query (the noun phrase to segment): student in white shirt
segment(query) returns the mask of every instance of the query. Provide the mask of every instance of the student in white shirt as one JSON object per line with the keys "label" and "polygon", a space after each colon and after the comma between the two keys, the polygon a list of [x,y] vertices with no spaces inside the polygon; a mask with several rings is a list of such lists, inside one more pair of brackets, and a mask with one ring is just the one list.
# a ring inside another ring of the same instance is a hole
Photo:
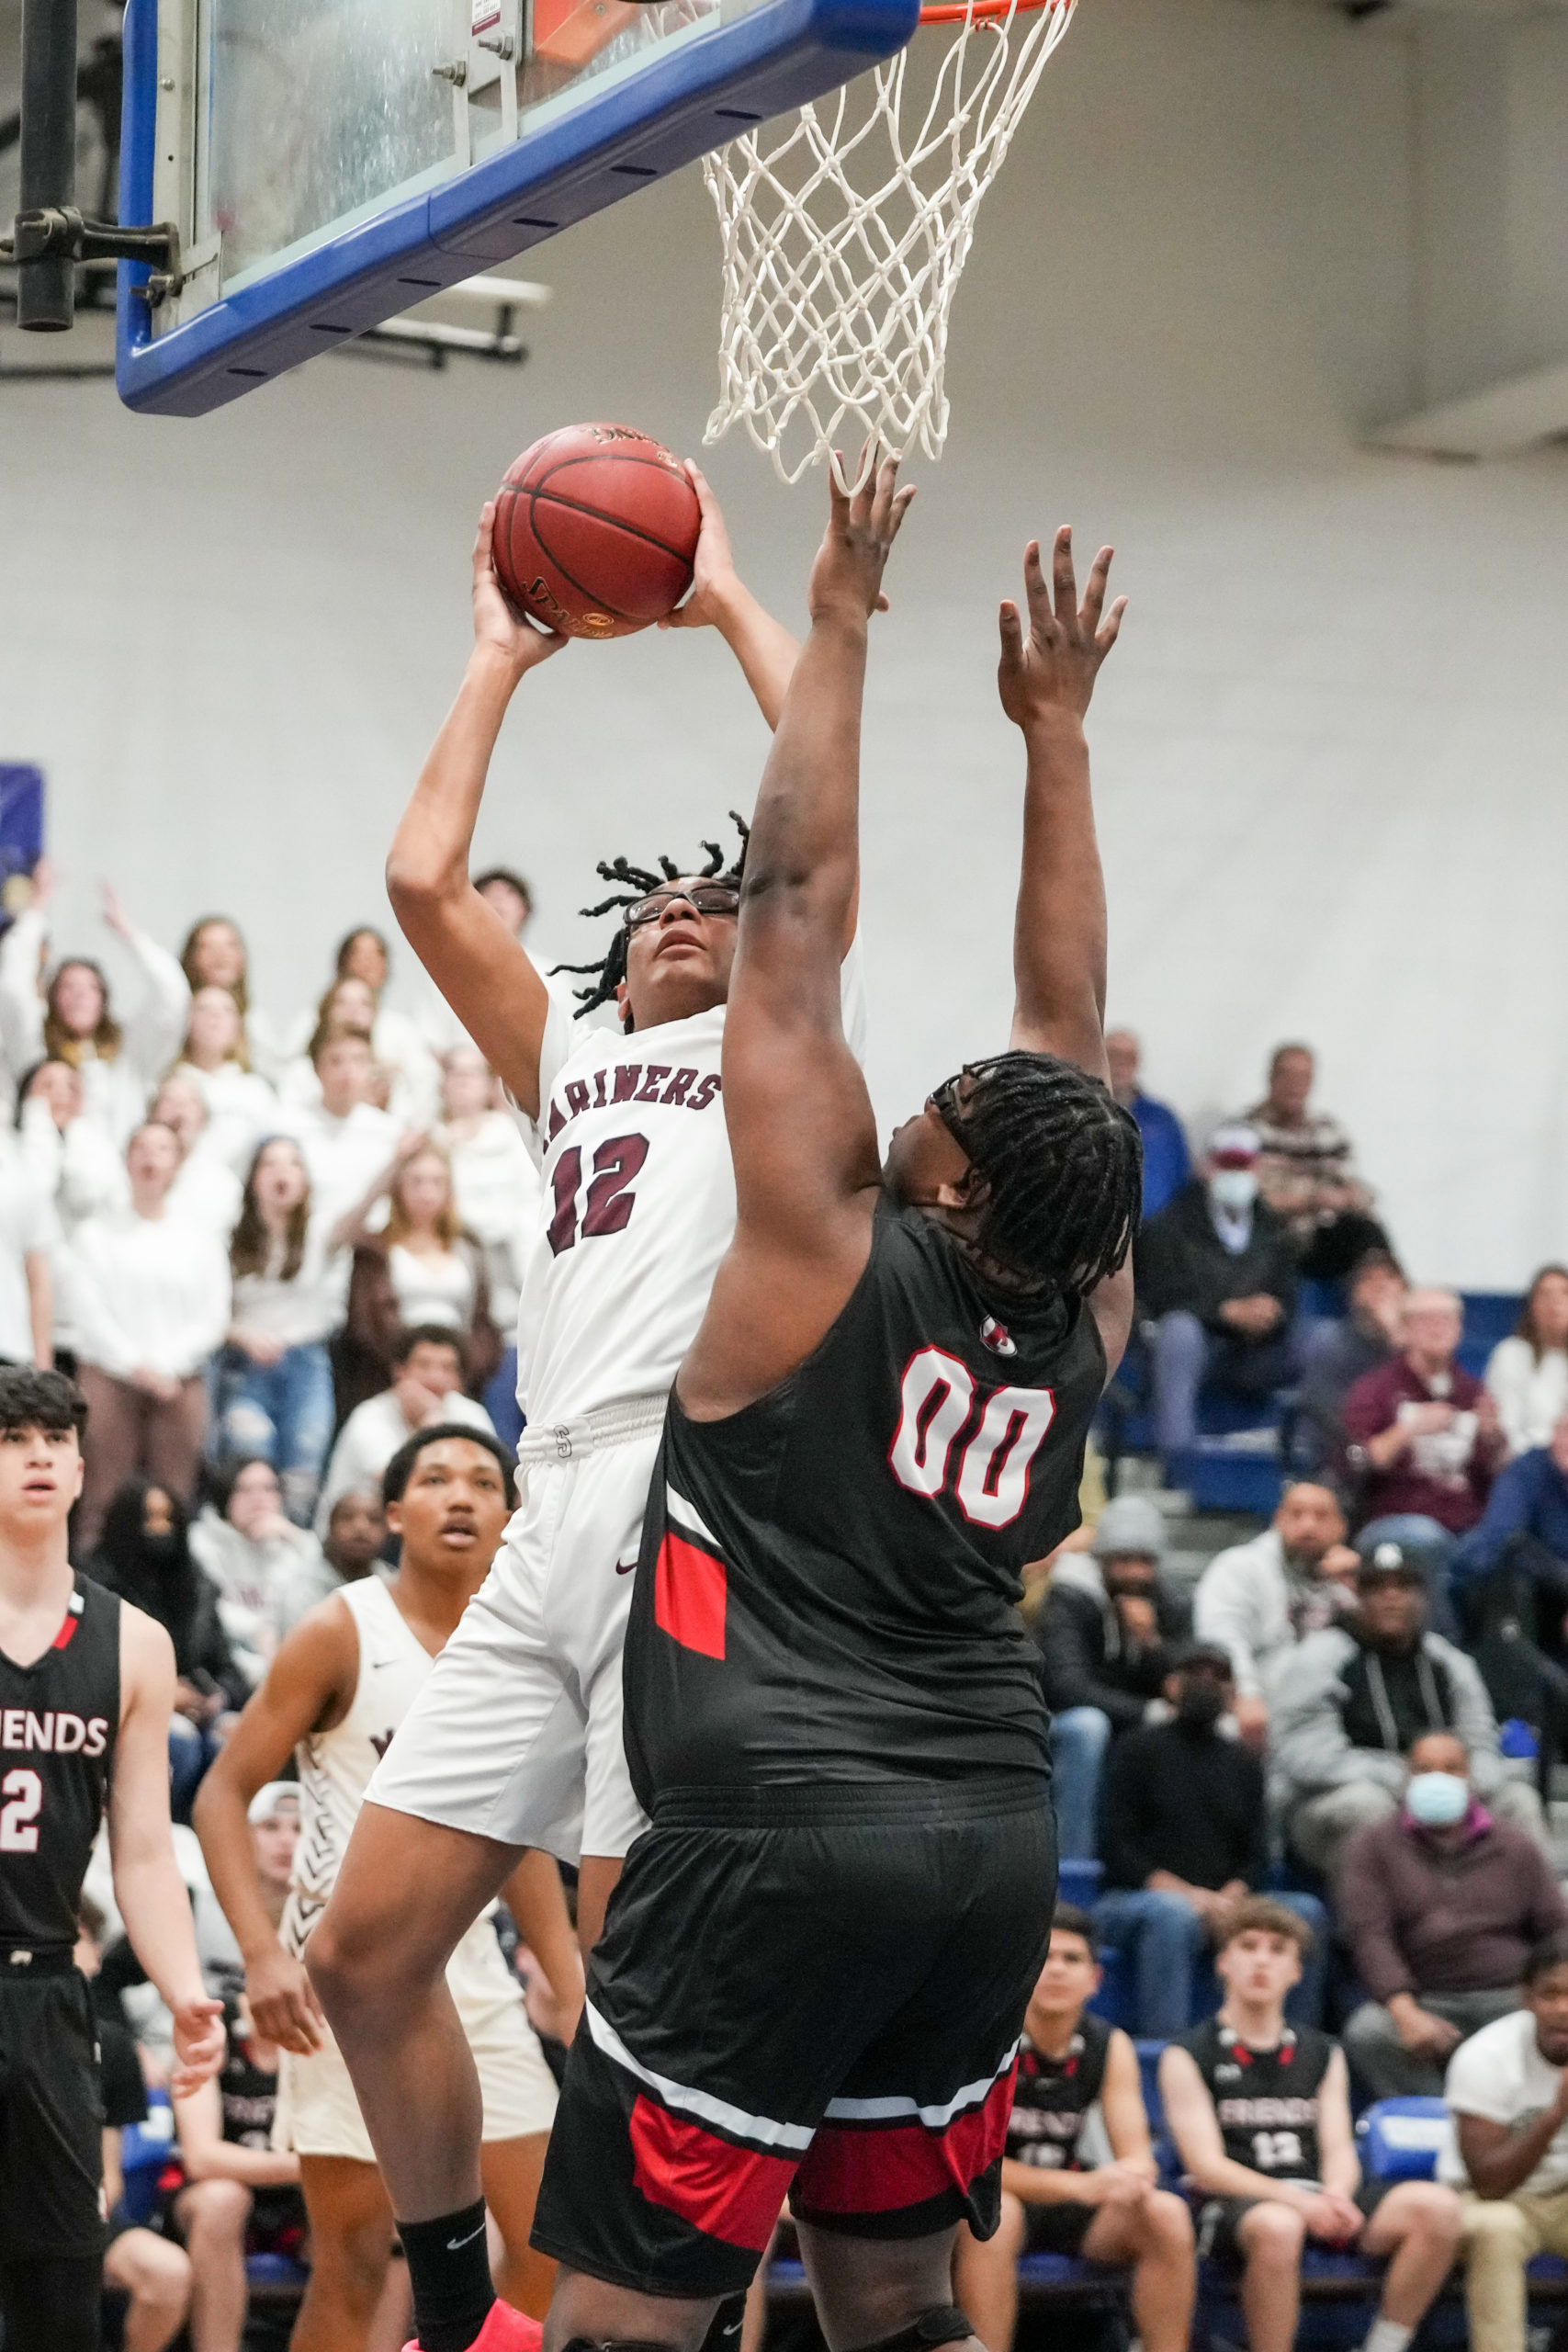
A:
{"label": "student in white shirt", "polygon": [[414,1021],[380,1001],[387,969],[385,944],[379,933],[364,928],[349,934],[339,947],[334,979],[318,1004],[313,1018],[305,1016],[296,1029],[293,1045],[299,1058],[290,1063],[280,1079],[280,1090],[291,1099],[312,1100],[309,1063],[317,1045],[331,1028],[347,1026],[368,1035],[375,1063],[389,1091],[385,1106],[402,1120],[427,1124],[439,1107],[439,1072],[435,1058]]}
{"label": "student in white shirt", "polygon": [[101,1126],[85,1116],[81,1074],[68,1063],[46,1059],[24,1078],[17,1112],[18,1146],[23,1160],[51,1213],[53,1228],[50,1248],[53,1305],[53,1351],[74,1357],[78,1341],[72,1317],[67,1258],[70,1241],[80,1225],[89,1216],[125,1205],[130,1195],[123,1159]]}
{"label": "student in white shirt", "polygon": [[105,975],[94,960],[74,956],[61,960],[44,987],[41,978],[49,946],[49,912],[55,879],[47,861],[40,861],[33,877],[33,897],[0,941],[0,1038],[12,1082],[45,1057],[66,1060],[83,1074],[85,1111],[120,1148],[143,1116],[152,1090],[176,1053],[184,1032],[189,990],[178,963],[162,946],[130,923],[111,887],[103,886],[103,919],[141,966],[144,985],[139,1001],[122,1021],[115,1016]]}
{"label": "student in white shirt", "polygon": [[209,1113],[203,1093],[193,1077],[174,1071],[162,1081],[148,1116],[175,1133],[182,1147],[182,1163],[167,1204],[171,1211],[207,1227],[226,1241],[239,1216],[242,1194],[241,1180],[209,1138]]}
{"label": "student in white shirt", "polygon": [[189,1079],[201,1092],[209,1115],[208,1140],[231,1168],[243,1176],[261,1136],[276,1131],[280,1117],[277,1097],[272,1086],[247,1065],[243,1018],[232,995],[225,989],[207,986],[193,994],[182,1058],[171,1074]]}
{"label": "student in white shirt", "polygon": [[204,1367],[229,1326],[231,1284],[226,1251],[209,1228],[168,1210],[168,1199],[180,1167],[180,1142],[167,1127],[148,1122],[133,1134],[125,1158],[131,1196],[129,1208],[88,1219],[78,1228],[69,1256],[69,1287],[81,1358],[78,1379],[91,1408],[85,1482],[78,1510],[77,1536],[84,1555],[93,1550],[108,1500],[127,1480],[142,1476],[183,1500],[193,1492],[209,1418]]}
{"label": "student in white shirt", "polygon": [[373,1065],[370,1045],[363,1035],[349,1031],[330,1033],[317,1046],[312,1063],[321,1098],[315,1103],[297,1105],[286,1113],[282,1124],[298,1138],[311,1181],[314,1214],[329,1228],[362,1200],[373,1180],[390,1161],[401,1131],[397,1122],[369,1101]]}
{"label": "student in white shirt", "polygon": [[446,1054],[443,1065],[443,1121],[433,1132],[432,1140],[446,1151],[451,1169],[457,1208],[463,1226],[484,1248],[490,1287],[491,1317],[503,1334],[515,1328],[525,1242],[533,1238],[542,1185],[540,1170],[524,1138],[517,1118],[499,1105],[499,1081],[477,1047],[462,1043]]}
{"label": "student in white shirt", "polygon": [[1444,2095],[1453,2122],[1438,2163],[1438,2178],[1461,2190],[1468,2260],[1466,2299],[1472,2352],[1525,2352],[1527,2338],[1526,2263],[1539,2252],[1568,2256],[1568,1933],[1558,1933],[1536,1947],[1526,1960],[1521,2008],[1484,2027],[1459,2046],[1449,2065]]}
{"label": "student in white shirt", "polygon": [[1513,1455],[1549,1444],[1555,1429],[1568,1408],[1568,1269],[1552,1263],[1540,1269],[1531,1281],[1515,1332],[1496,1344],[1487,1363],[1483,1383],[1496,1405],[1499,1421]]}
{"label": "student in white shirt", "polygon": [[206,916],[191,927],[180,953],[181,967],[193,995],[208,987],[220,989],[231,996],[241,1016],[243,1057],[246,1066],[272,1080],[282,1060],[281,1046],[275,1024],[251,1001],[248,948],[237,923],[226,916]]}
{"label": "student in white shirt", "polygon": [[53,1360],[54,1313],[52,1257],[59,1231],[47,1198],[16,1141],[7,1137],[0,1150],[0,1362],[51,1367]]}
{"label": "student in white shirt", "polygon": [[261,1146],[252,1163],[230,1246],[233,1311],[220,1374],[219,1428],[220,1448],[227,1454],[262,1456],[277,1471],[289,1518],[299,1527],[309,1526],[335,1419],[333,1374],[326,1343],[338,1316],[337,1297],[328,1273],[326,1238],[312,1214],[311,1187],[299,1146],[288,1136],[273,1136]]}
{"label": "student in white shirt", "polygon": [[395,1349],[392,1385],[358,1406],[344,1422],[334,1447],[317,1509],[316,1532],[324,1533],[336,1498],[349,1490],[378,1487],[382,1472],[400,1445],[419,1429],[447,1420],[494,1432],[485,1409],[463,1393],[464,1360],[457,1335],[439,1326],[423,1326],[403,1332]]}

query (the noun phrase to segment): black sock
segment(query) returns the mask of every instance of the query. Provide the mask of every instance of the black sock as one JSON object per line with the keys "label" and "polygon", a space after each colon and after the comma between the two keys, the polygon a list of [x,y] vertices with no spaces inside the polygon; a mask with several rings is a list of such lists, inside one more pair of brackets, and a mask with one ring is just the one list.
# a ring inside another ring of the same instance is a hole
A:
{"label": "black sock", "polygon": [[495,2297],[490,2272],[483,2198],[457,2212],[428,2221],[397,2223],[398,2233],[405,2253],[413,2299],[418,2341],[423,2352],[468,2352],[482,2328]]}

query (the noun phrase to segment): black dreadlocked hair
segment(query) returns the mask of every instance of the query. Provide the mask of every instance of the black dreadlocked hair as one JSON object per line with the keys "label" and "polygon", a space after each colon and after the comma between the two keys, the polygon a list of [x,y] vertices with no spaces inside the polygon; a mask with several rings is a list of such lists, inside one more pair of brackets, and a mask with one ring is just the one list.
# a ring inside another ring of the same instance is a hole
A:
{"label": "black dreadlocked hair", "polygon": [[975,1172],[974,1204],[982,1214],[975,1246],[978,1254],[1032,1288],[1081,1296],[1124,1262],[1139,1221],[1142,1194],[1142,1141],[1136,1124],[1103,1084],[1072,1063],[1043,1053],[1012,1050],[966,1067],[935,1091],[931,1099],[945,1125],[967,1154]]}
{"label": "black dreadlocked hair", "polygon": [[[604,880],[626,886],[596,906],[579,912],[593,920],[616,908],[626,909],[667,883],[678,882],[686,871],[661,852],[659,873],[631,865],[624,855],[598,862],[596,871]],[[615,930],[605,956],[599,961],[575,965],[562,963],[552,967],[551,976],[561,972],[594,975],[590,986],[572,991],[578,1000],[578,1019],[614,999],[618,985],[626,978],[628,932],[624,922]],[[740,888],[750,838],[750,826],[738,811],[729,811],[740,838],[740,853],[727,869],[722,845],[706,840],[700,844],[708,861],[692,878],[715,879]],[[627,1032],[634,1026],[628,1014],[626,1023]]]}

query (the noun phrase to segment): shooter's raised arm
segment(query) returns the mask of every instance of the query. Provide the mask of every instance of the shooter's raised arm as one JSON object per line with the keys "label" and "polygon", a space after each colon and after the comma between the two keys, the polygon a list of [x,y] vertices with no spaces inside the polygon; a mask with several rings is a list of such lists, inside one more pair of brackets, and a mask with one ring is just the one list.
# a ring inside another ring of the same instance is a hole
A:
{"label": "shooter's raised arm", "polygon": [[1105,1079],[1106,899],[1093,816],[1084,718],[1100,664],[1116,640],[1126,599],[1119,597],[1101,619],[1112,549],[1102,547],[1092,567],[1079,608],[1068,526],[1056,533],[1053,554],[1053,593],[1046,586],[1038,542],[1029,544],[1024,563],[1028,629],[1011,601],[1001,605],[998,685],[1003,708],[1024,735],[1027,761],[1022,861],[1014,933],[1015,1009],[1010,1043],[1013,1048],[1051,1053]]}
{"label": "shooter's raised arm", "polygon": [[[457,701],[438,734],[392,842],[387,864],[387,889],[400,927],[446,1001],[524,1111],[538,1110],[539,1057],[550,1000],[531,958],[469,880],[469,855],[489,767],[507,709],[524,677],[570,641],[513,612],[497,581],[492,560],[493,503],[483,509],[473,557],[474,646]],[[705,479],[691,468],[703,518],[692,594],[670,626],[716,628],[735,655],[770,729],[776,724],[798,650],[795,639],[753,597],[737,574],[721,511]]]}

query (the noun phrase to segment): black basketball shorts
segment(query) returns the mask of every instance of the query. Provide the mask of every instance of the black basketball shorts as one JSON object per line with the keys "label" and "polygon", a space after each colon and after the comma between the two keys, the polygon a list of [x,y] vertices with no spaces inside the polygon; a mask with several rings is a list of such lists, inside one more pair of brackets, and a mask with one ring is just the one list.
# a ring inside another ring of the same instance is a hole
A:
{"label": "black basketball shorts", "polygon": [[1002,1781],[776,1789],[672,1792],[631,1851],[589,1969],[588,2004],[570,2053],[537,2208],[533,2245],[578,2270],[641,2291],[704,2300],[748,2286],[786,2197],[798,2221],[880,2240],[921,2235],[964,2219],[984,2238],[997,2227],[1000,2162],[1023,2015],[1047,1947],[1055,1885],[1055,1828],[1043,1783]]}
{"label": "black basketball shorts", "polygon": [[104,2116],[91,1998],[85,1980],[73,1970],[28,1979],[16,1968],[0,1978],[0,2266],[39,2258],[97,2256],[104,2243],[101,2189]]}

